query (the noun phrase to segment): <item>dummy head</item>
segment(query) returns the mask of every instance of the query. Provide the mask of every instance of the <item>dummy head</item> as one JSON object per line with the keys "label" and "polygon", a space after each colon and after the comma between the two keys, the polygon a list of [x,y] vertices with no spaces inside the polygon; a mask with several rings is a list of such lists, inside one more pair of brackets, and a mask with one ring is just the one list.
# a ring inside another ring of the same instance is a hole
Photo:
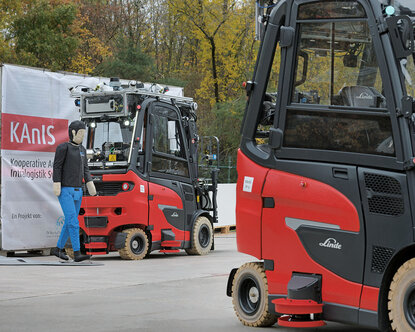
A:
{"label": "dummy head", "polygon": [[81,144],[83,140],[85,134],[86,128],[85,124],[81,121],[78,120],[71,122],[69,126],[69,135],[70,141],[76,144]]}

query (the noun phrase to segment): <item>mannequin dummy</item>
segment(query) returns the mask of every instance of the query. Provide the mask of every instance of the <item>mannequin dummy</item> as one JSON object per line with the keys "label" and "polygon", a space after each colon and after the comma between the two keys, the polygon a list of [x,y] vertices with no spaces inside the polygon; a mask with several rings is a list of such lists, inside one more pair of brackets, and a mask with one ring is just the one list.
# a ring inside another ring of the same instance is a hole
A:
{"label": "mannequin dummy", "polygon": [[89,194],[92,196],[96,195],[96,191],[88,166],[86,156],[86,151],[82,144],[85,133],[85,124],[80,121],[73,121],[69,126],[69,135],[70,141],[60,144],[56,150],[53,168],[53,192],[58,198],[65,217],[65,221],[56,248],[51,249],[51,254],[65,260],[68,260],[64,247],[69,236],[70,237],[74,253],[74,261],[79,262],[90,258],[90,255],[83,255],[80,253],[79,230],[79,222],[77,218],[80,208],[83,194],[82,189],[82,180],[85,180]]}

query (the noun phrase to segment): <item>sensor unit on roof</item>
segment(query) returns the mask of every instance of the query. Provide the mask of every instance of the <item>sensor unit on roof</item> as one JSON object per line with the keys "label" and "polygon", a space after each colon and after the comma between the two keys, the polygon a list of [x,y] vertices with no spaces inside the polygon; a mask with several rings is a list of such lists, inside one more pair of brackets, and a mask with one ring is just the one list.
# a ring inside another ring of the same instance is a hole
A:
{"label": "sensor unit on roof", "polygon": [[100,103],[91,103],[90,100],[86,99],[86,110],[85,108],[86,113],[101,113],[116,112],[118,108],[114,107],[116,103],[114,99],[110,99],[108,102]]}
{"label": "sensor unit on roof", "polygon": [[82,96],[82,117],[96,117],[100,115],[105,115],[109,117],[123,117],[127,115],[127,107],[124,107],[125,101],[125,95],[119,93],[114,95],[115,94],[86,95]]}

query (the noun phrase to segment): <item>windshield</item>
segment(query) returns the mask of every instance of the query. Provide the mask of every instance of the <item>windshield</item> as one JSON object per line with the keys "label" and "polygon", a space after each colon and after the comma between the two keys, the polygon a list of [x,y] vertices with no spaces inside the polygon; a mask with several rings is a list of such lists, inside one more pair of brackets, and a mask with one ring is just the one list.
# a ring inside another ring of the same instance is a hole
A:
{"label": "windshield", "polygon": [[90,164],[90,167],[102,167],[105,162],[105,166],[123,166],[127,165],[132,137],[134,121],[131,121],[127,119],[120,119],[116,122],[91,122],[89,125],[89,136],[88,147],[90,151],[88,156]]}

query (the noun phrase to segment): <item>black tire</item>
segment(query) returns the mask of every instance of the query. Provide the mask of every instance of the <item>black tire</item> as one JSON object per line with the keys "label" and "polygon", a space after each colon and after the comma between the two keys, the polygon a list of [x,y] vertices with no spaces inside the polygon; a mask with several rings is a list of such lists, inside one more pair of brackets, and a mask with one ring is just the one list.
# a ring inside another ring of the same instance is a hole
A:
{"label": "black tire", "polygon": [[213,241],[213,230],[212,225],[208,218],[203,216],[199,216],[196,220],[194,225],[193,230],[191,237],[192,243],[192,247],[185,250],[187,254],[192,255],[205,255],[209,253],[211,249]]}
{"label": "black tire", "polygon": [[127,234],[124,247],[125,248],[119,249],[119,253],[122,259],[131,260],[140,260],[144,258],[147,254],[149,246],[149,242],[147,234],[142,229],[138,228],[133,228],[122,231]]}
{"label": "black tire", "polygon": [[251,262],[243,265],[238,269],[234,277],[232,287],[232,300],[235,312],[240,321],[246,326],[259,327],[265,327],[274,325],[278,321],[278,316],[274,313],[269,313],[268,298],[268,285],[263,263],[257,262]]}
{"label": "black tire", "polygon": [[390,324],[393,331],[400,332],[415,331],[415,258],[406,261],[403,265],[402,264],[395,274],[391,283],[388,295],[388,305]]}

